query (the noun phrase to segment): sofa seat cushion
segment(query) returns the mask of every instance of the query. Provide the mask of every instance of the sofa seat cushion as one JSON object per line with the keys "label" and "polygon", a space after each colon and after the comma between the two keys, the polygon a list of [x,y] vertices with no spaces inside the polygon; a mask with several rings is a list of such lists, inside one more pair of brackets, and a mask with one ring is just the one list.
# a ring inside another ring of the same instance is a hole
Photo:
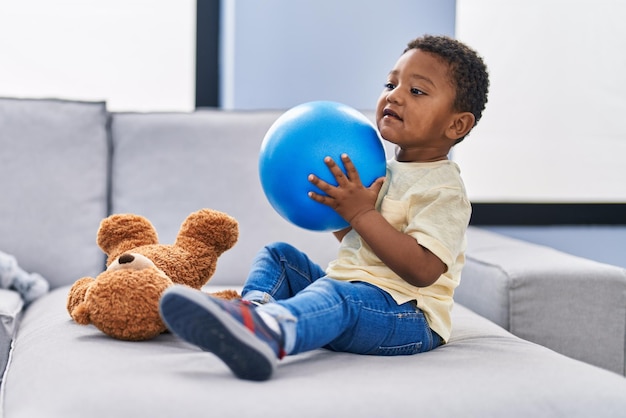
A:
{"label": "sofa seat cushion", "polygon": [[2,193],[0,208],[0,250],[15,256],[25,271],[39,273],[50,282],[51,287],[69,284],[83,276],[96,274],[103,269],[104,257],[94,241],[100,220],[107,215],[108,189],[109,137],[107,133],[108,114],[104,103],[81,102],[60,100],[14,99],[0,98],[0,189]]}
{"label": "sofa seat cushion", "polygon": [[433,417],[441,416],[520,417],[552,416],[587,417],[619,416],[626,410],[626,381],[621,376],[569,358],[518,338],[458,304],[453,310],[454,330],[450,343],[431,352],[412,356],[376,357],[333,352],[322,349],[286,358],[280,362],[275,376],[270,381],[260,383],[239,380],[215,357],[166,334],[145,342],[127,342],[110,339],[91,326],[81,326],[72,322],[64,308],[68,288],[59,288],[27,308],[15,342],[12,357],[2,389],[2,405],[4,418],[43,417],[226,417],[230,416],[315,417],[323,416],[370,417],[414,415]]}

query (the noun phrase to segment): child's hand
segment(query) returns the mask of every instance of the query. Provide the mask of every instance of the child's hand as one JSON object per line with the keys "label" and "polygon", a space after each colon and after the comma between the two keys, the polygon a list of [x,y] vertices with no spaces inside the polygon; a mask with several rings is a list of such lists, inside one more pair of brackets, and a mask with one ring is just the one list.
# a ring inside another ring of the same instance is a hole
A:
{"label": "child's hand", "polygon": [[362,214],[375,209],[376,200],[384,182],[385,178],[381,177],[375,180],[370,187],[365,187],[362,183],[356,168],[350,159],[347,154],[342,154],[341,159],[347,174],[347,177],[331,157],[327,157],[323,160],[335,178],[338,184],[334,186],[312,174],[308,178],[310,182],[324,192],[327,196],[322,195],[314,192],[309,192],[309,197],[318,202],[326,205],[332,208],[350,224],[359,216]]}

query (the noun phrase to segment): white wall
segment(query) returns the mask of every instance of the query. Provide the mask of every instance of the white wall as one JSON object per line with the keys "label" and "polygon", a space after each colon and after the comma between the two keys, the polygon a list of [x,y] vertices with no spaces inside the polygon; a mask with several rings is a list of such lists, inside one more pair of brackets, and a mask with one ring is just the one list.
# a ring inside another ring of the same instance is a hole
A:
{"label": "white wall", "polygon": [[[106,100],[111,111],[193,110],[195,100],[195,0],[0,0],[0,96],[33,97],[56,97],[86,100]],[[454,34],[455,0],[340,0],[293,1],[289,0],[222,0],[223,26],[221,71],[222,107],[232,109],[287,108],[306,101],[323,99],[341,101],[360,108],[373,108],[386,75],[408,40],[424,33]]]}
{"label": "white wall", "polygon": [[460,165],[472,202],[626,202],[626,4],[619,0],[457,0],[456,36],[481,52],[490,69],[491,91],[486,111],[476,130],[454,150],[454,158]]}
{"label": "white wall", "polygon": [[192,110],[195,105],[195,0],[0,0],[0,96],[23,97],[56,97],[86,100],[106,100],[110,110]]}
{"label": "white wall", "polygon": [[426,33],[454,35],[455,0],[324,0],[304,1],[282,0],[223,0],[222,53],[221,67],[222,83],[222,107],[230,109],[249,109],[262,108],[285,109],[310,100],[334,100],[362,109],[373,109],[387,75],[409,40]]}

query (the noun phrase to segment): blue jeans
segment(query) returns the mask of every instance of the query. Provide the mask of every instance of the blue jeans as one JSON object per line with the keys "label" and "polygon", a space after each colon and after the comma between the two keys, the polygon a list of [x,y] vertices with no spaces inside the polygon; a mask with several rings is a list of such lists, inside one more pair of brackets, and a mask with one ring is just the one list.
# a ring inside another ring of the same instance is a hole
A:
{"label": "blue jeans", "polygon": [[422,311],[412,301],[398,305],[388,293],[368,283],[339,281],[325,276],[324,270],[308,258],[304,253],[286,243],[274,243],[263,248],[257,255],[242,292],[244,299],[265,302],[259,309],[277,318],[285,336],[285,351],[290,355],[323,347],[337,351],[376,355],[407,355],[432,350],[441,344],[441,338],[431,330]]}

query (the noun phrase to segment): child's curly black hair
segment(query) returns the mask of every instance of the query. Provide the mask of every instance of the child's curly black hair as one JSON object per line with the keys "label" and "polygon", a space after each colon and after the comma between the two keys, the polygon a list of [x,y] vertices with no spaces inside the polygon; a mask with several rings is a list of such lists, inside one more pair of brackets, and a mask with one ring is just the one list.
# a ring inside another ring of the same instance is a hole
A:
{"label": "child's curly black hair", "polygon": [[[449,64],[451,80],[456,90],[456,95],[454,105],[455,110],[462,112],[471,112],[475,118],[474,127],[480,119],[488,99],[489,81],[487,68],[481,57],[473,50],[459,41],[446,36],[439,36],[425,35],[409,42],[404,52],[414,49],[419,49],[437,55]],[[465,138],[460,138],[456,143],[460,142]]]}

